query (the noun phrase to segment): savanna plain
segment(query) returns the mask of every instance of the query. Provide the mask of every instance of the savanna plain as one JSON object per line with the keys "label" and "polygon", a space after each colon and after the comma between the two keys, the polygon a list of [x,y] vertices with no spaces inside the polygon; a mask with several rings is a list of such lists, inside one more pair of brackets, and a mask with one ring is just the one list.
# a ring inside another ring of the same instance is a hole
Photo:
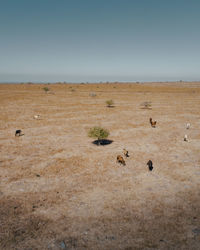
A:
{"label": "savanna plain", "polygon": [[[200,249],[200,82],[156,83],[133,84],[129,83],[77,84],[0,84],[0,244],[0,249],[33,249],[48,249],[52,250],[67,249],[98,249],[103,250],[130,249]],[[96,145],[93,138],[88,137],[88,130],[94,126],[100,126],[108,130],[110,143],[106,145]],[[126,162],[126,167],[116,162],[117,155],[122,155]],[[157,121],[156,128],[151,127],[149,117]],[[113,107],[107,107],[106,102],[109,98],[114,101]],[[151,159],[153,163],[153,171],[149,171],[147,163]],[[130,157],[126,158],[123,154],[123,148],[128,149]],[[15,137],[16,129],[21,129],[23,136]],[[152,103],[147,109],[142,105],[145,101]],[[188,141],[183,140],[185,133],[188,137]],[[187,122],[191,124],[190,128],[186,129]],[[34,115],[40,115],[39,119],[34,119]],[[45,91],[43,87],[48,87],[50,91]]]}

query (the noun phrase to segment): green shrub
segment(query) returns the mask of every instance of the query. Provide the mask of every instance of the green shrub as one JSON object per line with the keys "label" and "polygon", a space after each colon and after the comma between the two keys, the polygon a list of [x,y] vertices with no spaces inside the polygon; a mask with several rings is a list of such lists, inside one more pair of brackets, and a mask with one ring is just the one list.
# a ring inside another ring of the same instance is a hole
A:
{"label": "green shrub", "polygon": [[103,128],[99,127],[94,126],[96,127],[91,128],[88,133],[88,136],[93,138],[97,138],[98,142],[99,145],[101,143],[99,142],[103,139],[106,139],[109,135],[109,131]]}
{"label": "green shrub", "polygon": [[43,90],[47,93],[50,89],[48,87],[44,87]]}
{"label": "green shrub", "polygon": [[108,100],[106,101],[107,107],[112,107],[114,105],[114,101],[112,100]]}

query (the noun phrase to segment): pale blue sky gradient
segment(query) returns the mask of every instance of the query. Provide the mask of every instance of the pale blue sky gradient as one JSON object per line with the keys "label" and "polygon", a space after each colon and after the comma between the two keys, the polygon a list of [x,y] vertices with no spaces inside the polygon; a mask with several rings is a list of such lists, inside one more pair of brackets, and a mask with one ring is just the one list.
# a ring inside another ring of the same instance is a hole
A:
{"label": "pale blue sky gradient", "polygon": [[194,0],[67,0],[0,0],[0,81],[24,82],[28,81],[47,82],[64,81],[68,82],[125,81],[145,81],[200,80],[200,0]]}

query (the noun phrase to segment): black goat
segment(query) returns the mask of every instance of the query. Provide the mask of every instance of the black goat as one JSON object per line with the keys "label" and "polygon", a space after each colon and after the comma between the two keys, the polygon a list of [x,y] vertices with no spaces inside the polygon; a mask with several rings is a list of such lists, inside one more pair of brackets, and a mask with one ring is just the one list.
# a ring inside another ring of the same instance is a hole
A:
{"label": "black goat", "polygon": [[150,159],[147,163],[148,167],[149,167],[149,171],[152,171],[153,169],[153,163]]}
{"label": "black goat", "polygon": [[21,136],[22,135],[22,131],[20,130],[16,130],[15,135],[16,136]]}

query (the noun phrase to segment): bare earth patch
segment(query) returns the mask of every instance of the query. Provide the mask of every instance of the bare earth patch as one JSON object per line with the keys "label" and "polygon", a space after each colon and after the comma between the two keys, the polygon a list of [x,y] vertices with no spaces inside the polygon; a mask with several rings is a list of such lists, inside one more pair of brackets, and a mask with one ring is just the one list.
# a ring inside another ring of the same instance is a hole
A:
{"label": "bare earth patch", "polygon": [[[0,84],[0,90],[0,249],[105,249],[200,249],[200,106],[200,83],[178,83],[124,84],[116,83],[114,84],[60,84],[48,85],[49,93],[43,92],[44,85],[12,84]],[[110,131],[111,144],[97,146],[87,135],[89,129],[94,126],[102,126]],[[123,155],[123,147],[129,151],[130,157],[125,159],[126,167],[116,163],[117,154]],[[108,99],[113,99],[115,105],[112,109],[105,106]],[[149,121],[150,116],[157,121],[156,129],[151,127]],[[153,162],[153,172],[149,171],[146,164],[150,158]],[[151,109],[145,109],[140,105],[145,102],[151,102]],[[15,138],[15,132],[19,128],[25,135]],[[188,142],[183,142],[184,134],[188,134]],[[191,128],[187,130],[185,125],[191,122]],[[34,119],[34,115],[40,114],[40,119]]]}

